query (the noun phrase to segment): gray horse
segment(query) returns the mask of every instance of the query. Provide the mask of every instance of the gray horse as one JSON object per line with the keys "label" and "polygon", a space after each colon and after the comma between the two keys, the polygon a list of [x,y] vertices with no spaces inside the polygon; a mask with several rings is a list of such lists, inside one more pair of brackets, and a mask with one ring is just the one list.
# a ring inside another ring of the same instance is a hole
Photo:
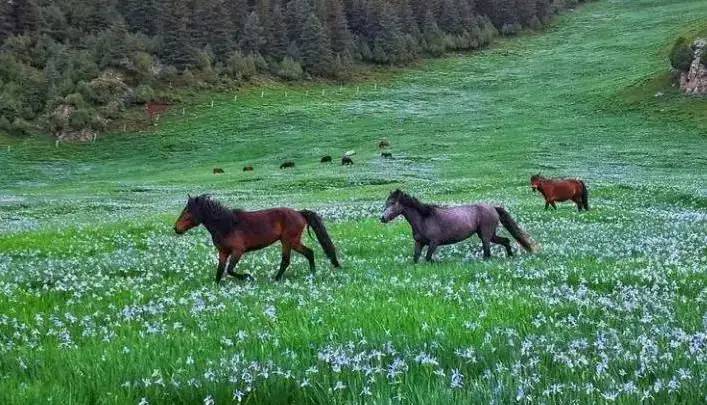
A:
{"label": "gray horse", "polygon": [[509,238],[496,235],[497,228],[500,222],[527,252],[533,252],[535,248],[534,244],[529,237],[518,225],[503,207],[480,204],[446,207],[422,203],[417,199],[403,192],[398,189],[391,193],[386,202],[385,209],[381,217],[381,222],[386,223],[401,215],[410,223],[415,241],[414,262],[418,262],[424,246],[428,246],[426,260],[431,261],[437,246],[452,244],[460,242],[475,234],[479,236],[482,242],[484,259],[490,258],[490,243],[504,245],[508,256],[513,256]]}

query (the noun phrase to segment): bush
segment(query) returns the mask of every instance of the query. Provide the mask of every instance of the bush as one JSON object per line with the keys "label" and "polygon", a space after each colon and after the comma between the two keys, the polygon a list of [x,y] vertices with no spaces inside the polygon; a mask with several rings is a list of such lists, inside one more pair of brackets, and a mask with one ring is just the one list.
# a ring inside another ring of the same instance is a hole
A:
{"label": "bush", "polygon": [[81,94],[77,93],[73,93],[68,95],[65,97],[65,103],[71,105],[75,107],[80,108],[86,105],[84,98]]}
{"label": "bush", "polygon": [[236,51],[229,57],[225,68],[229,75],[239,80],[247,79],[253,76],[257,73],[256,60],[250,55],[245,57],[240,51]]}
{"label": "bush", "polygon": [[13,129],[11,122],[4,116],[0,116],[0,131],[7,133],[11,133]]}
{"label": "bush", "polygon": [[681,71],[688,71],[693,61],[694,53],[688,40],[683,37],[679,37],[672,47],[669,57],[672,67]]}
{"label": "bush", "polygon": [[16,118],[12,124],[11,132],[18,134],[24,135],[26,134],[30,134],[34,128],[33,128],[32,124],[25,120],[21,118]]}
{"label": "bush", "polygon": [[141,85],[136,88],[135,93],[135,102],[141,104],[147,103],[154,100],[155,96],[155,92],[151,86],[147,85]]}
{"label": "bush", "polygon": [[301,80],[304,74],[301,64],[289,57],[285,57],[279,65],[279,67],[276,72],[277,76],[283,79],[291,81],[297,80]]}

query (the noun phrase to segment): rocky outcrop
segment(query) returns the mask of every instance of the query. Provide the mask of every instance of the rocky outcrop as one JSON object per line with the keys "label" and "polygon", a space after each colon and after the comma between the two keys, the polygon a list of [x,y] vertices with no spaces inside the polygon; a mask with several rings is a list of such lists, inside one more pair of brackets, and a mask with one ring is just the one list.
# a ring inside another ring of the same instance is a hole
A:
{"label": "rocky outcrop", "polygon": [[682,91],[689,95],[707,95],[707,67],[704,59],[707,58],[706,50],[707,46],[707,39],[698,39],[693,44],[694,54],[694,58],[687,72],[681,72],[680,77],[680,87]]}

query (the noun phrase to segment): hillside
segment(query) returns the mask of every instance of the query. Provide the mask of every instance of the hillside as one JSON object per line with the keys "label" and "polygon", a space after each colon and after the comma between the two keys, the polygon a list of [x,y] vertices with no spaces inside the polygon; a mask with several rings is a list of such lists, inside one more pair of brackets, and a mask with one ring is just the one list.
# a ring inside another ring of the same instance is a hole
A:
{"label": "hillside", "polygon": [[530,29],[538,30],[550,22],[557,13],[577,5],[578,0],[400,0],[392,1],[370,0],[127,0],[5,0],[0,3],[0,114],[0,131],[14,135],[51,134],[64,140],[128,126],[141,128],[151,123],[134,107],[153,102],[179,103],[186,91],[230,90],[258,80],[307,81],[320,79],[346,81],[359,77],[376,66],[403,66],[427,57],[437,57],[448,51],[468,51],[485,47],[499,34],[511,36]]}
{"label": "hillside", "polygon": [[[88,145],[56,144],[44,137],[0,137],[0,401],[4,403],[231,403],[509,403],[516,402],[589,403],[703,403],[707,391],[705,314],[707,310],[707,176],[705,110],[674,114],[688,100],[675,91],[659,98],[636,91],[667,72],[670,48],[678,36],[707,19],[707,3],[699,0],[620,0],[589,3],[560,17],[545,33],[499,39],[494,46],[469,55],[452,56],[373,77],[369,82],[340,85],[268,83],[239,92],[202,92],[199,103],[171,112],[151,131],[109,134]],[[248,209],[288,206],[320,212],[338,249],[344,268],[332,270],[314,239],[302,239],[315,249],[318,271],[311,278],[304,258],[296,256],[282,284],[271,281],[281,257],[278,246],[247,254],[237,267],[256,276],[252,283],[229,279],[217,288],[213,282],[217,255],[203,227],[178,237],[172,228],[189,194],[210,193],[228,205]],[[491,260],[483,262],[478,238],[439,249],[436,262],[413,265],[410,226],[402,219],[383,225],[379,219],[388,194],[398,186],[427,202],[458,204],[484,201],[502,205],[543,248],[538,254],[519,253],[510,259],[496,246]],[[529,177],[537,171],[549,176],[581,177],[588,185],[591,210],[579,214],[571,203],[545,212],[542,199],[530,190]],[[319,164],[321,155],[338,156],[355,150],[353,167]],[[382,159],[377,144],[383,138],[390,140],[393,159]],[[284,159],[296,162],[295,170],[279,170]]]}

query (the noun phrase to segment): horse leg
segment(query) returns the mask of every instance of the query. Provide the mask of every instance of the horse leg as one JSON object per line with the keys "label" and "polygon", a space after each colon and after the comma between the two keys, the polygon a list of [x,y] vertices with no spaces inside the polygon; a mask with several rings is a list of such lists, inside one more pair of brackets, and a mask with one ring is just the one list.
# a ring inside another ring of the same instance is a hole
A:
{"label": "horse leg", "polygon": [[234,269],[237,264],[242,256],[242,252],[233,252],[229,260],[228,265],[226,269],[226,273],[238,279],[242,280],[246,280],[253,279],[251,275],[247,273],[239,274],[235,273]]}
{"label": "horse leg", "polygon": [[555,202],[556,201],[551,201],[550,203],[554,210],[558,210],[557,209]]}
{"label": "horse leg", "polygon": [[508,238],[496,235],[493,235],[491,239],[491,243],[499,244],[504,246],[509,257],[513,256],[513,252],[510,244],[510,240]]}
{"label": "horse leg", "polygon": [[415,242],[414,253],[414,258],[413,256],[414,263],[418,263],[422,252],[423,244],[422,242],[416,240]]}
{"label": "horse leg", "polygon": [[550,205],[550,202],[546,200],[545,205],[545,210],[548,210]]}
{"label": "horse leg", "polygon": [[491,258],[490,245],[490,238],[486,236],[482,235],[480,235],[482,243],[483,255],[483,260],[487,260]]}
{"label": "horse leg", "polygon": [[432,262],[432,258],[435,251],[438,245],[438,244],[434,242],[430,242],[426,253],[426,261],[428,262]]}
{"label": "horse leg", "polygon": [[229,254],[227,251],[220,251],[219,254],[219,262],[217,267],[216,278],[215,277],[216,284],[219,284],[223,276],[223,274],[225,270],[226,264]]}
{"label": "horse leg", "polygon": [[291,257],[291,247],[286,244],[282,244],[282,254],[280,268],[278,272],[275,277],[276,282],[282,279],[283,274],[289,265]]}
{"label": "horse leg", "polygon": [[577,206],[578,212],[581,212],[583,207],[583,205],[582,201],[580,197],[576,197],[573,201]]}
{"label": "horse leg", "polygon": [[306,257],[309,263],[310,270],[313,275],[315,272],[315,267],[314,254],[313,250],[307,247],[302,244],[298,244],[300,245],[293,246],[293,249],[301,254]]}

